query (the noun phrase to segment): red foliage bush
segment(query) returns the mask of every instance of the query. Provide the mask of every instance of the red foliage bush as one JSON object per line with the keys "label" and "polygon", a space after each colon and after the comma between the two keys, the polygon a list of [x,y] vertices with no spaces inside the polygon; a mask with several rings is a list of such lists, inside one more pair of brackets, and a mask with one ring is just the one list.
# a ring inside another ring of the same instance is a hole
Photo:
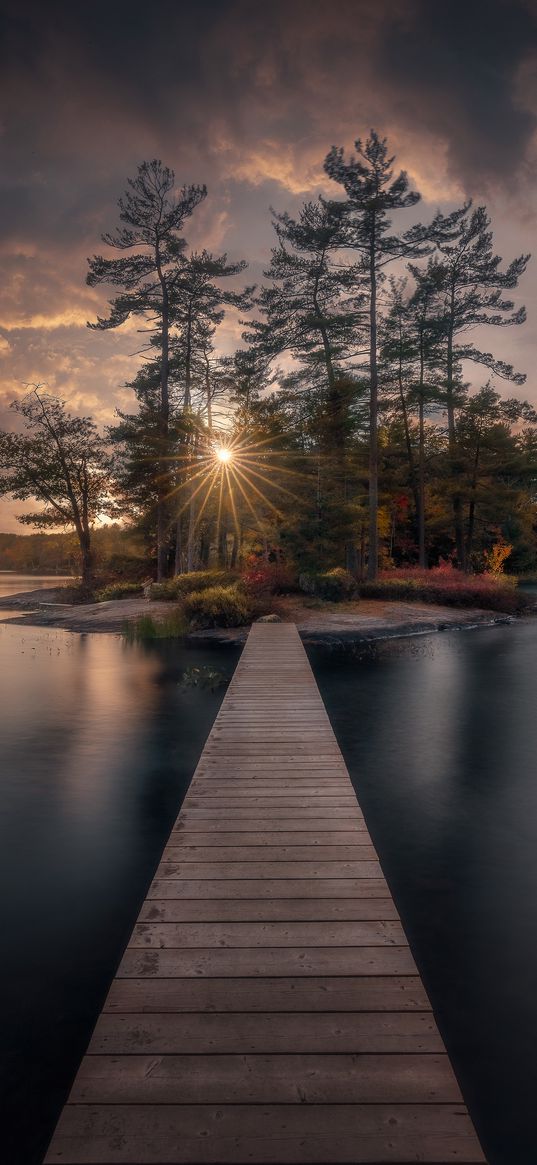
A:
{"label": "red foliage bush", "polygon": [[455,569],[451,563],[442,563],[437,567],[427,570],[411,567],[381,572],[377,581],[360,583],[360,593],[363,597],[398,600],[411,600],[451,606],[480,608],[515,614],[531,606],[531,599],[517,590],[516,585],[507,577],[485,573],[477,575],[467,575]]}
{"label": "red foliage bush", "polygon": [[282,562],[271,562],[253,555],[248,558],[244,569],[241,574],[241,580],[250,593],[254,596],[272,594],[279,594],[296,589],[297,585],[295,577],[289,567]]}

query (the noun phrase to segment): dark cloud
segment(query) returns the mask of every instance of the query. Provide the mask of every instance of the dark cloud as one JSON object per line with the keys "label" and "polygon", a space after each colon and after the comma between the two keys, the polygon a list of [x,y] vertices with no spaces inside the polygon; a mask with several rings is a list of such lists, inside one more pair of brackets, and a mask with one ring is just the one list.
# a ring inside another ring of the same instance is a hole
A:
{"label": "dark cloud", "polygon": [[525,158],[536,126],[535,113],[520,106],[517,85],[520,70],[535,51],[537,43],[537,25],[534,12],[524,4],[506,0],[490,3],[485,0],[417,0],[410,16],[395,18],[383,42],[380,62],[383,78],[389,86],[402,94],[408,116],[438,135],[445,136],[453,166],[468,187],[484,178],[509,182],[517,168]]}
{"label": "dark cloud", "polygon": [[[328,186],[321,162],[330,144],[350,144],[372,126],[389,135],[390,144],[424,196],[423,216],[470,193],[491,202],[506,258],[530,247],[528,235],[533,209],[527,191],[534,174],[537,103],[537,0],[276,0],[263,4],[247,0],[143,0],[96,0],[87,6],[60,0],[4,0],[0,4],[0,258],[4,261],[0,294],[0,392],[9,399],[25,380],[44,379],[103,416],[111,410],[128,371],[129,336],[105,337],[85,331],[85,319],[96,314],[101,293],[84,287],[85,257],[100,248],[100,234],[115,223],[117,198],[142,158],[160,157],[175,169],[178,182],[207,182],[210,196],[189,224],[188,239],[251,260],[250,277],[259,278],[272,241],[268,205],[295,211],[301,200]],[[516,362],[520,341],[502,332],[502,354]],[[536,364],[530,324],[521,343],[525,363]],[[223,342],[231,344],[237,328],[230,323]],[[529,299],[537,299],[529,274]]]}

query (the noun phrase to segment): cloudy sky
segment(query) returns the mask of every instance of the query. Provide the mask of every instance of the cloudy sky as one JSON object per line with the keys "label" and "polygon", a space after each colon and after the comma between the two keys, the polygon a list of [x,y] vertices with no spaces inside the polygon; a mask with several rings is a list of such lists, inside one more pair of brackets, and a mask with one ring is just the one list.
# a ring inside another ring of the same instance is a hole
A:
{"label": "cloudy sky", "polygon": [[[0,254],[0,425],[12,424],[7,405],[30,382],[42,382],[103,423],[131,396],[121,385],[135,372],[137,340],[135,332],[93,333],[85,325],[103,306],[103,293],[85,287],[86,258],[100,248],[100,233],[116,225],[116,201],[140,160],[157,156],[176,171],[177,183],[206,182],[210,196],[189,222],[188,242],[249,260],[248,282],[259,280],[272,242],[268,206],[296,211],[302,201],[323,190],[337,197],[342,192],[323,177],[322,161],[331,144],[349,146],[372,126],[385,135],[424,199],[419,214],[423,220],[471,195],[492,213],[497,251],[507,259],[535,248],[537,140],[537,0],[251,0],[156,0],[140,5],[134,0],[96,0],[87,7],[56,0],[2,0],[0,52]],[[487,346],[529,375],[523,393],[537,404],[537,258],[527,271],[518,299],[529,308],[526,327],[487,336]],[[230,351],[238,339],[237,322],[229,318],[222,330],[221,345]],[[2,502],[0,530],[16,529],[15,506]]]}

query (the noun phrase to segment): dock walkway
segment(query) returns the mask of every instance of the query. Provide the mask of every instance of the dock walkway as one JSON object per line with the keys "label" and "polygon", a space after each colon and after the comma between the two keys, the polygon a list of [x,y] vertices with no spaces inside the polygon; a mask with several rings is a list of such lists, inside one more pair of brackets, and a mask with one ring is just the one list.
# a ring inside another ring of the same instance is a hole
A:
{"label": "dock walkway", "polygon": [[256,624],[252,631],[212,730],[46,1156],[46,1165],[225,1165],[421,1163],[471,1165],[485,1161],[461,1095],[296,627],[288,624]]}

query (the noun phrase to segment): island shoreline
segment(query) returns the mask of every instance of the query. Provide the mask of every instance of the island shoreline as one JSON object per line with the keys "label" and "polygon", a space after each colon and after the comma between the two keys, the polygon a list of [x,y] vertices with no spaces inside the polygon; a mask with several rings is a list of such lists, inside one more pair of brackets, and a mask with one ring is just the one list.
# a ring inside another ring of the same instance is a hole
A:
{"label": "island shoreline", "polygon": [[[329,605],[326,610],[309,609],[291,597],[278,603],[279,608],[287,602],[283,621],[295,622],[303,641],[309,645],[338,649],[359,646],[366,647],[372,643],[452,631],[476,630],[520,622],[521,616],[472,608],[463,609],[431,604],[377,600],[365,600],[352,604]],[[138,597],[98,603],[74,605],[60,602],[61,588],[53,588],[30,592],[22,592],[0,599],[0,623],[19,627],[52,628],[77,633],[122,634],[126,626],[144,615],[156,620],[169,614],[170,603]],[[194,646],[243,646],[250,626],[234,628],[217,628],[187,632],[184,643]]]}

